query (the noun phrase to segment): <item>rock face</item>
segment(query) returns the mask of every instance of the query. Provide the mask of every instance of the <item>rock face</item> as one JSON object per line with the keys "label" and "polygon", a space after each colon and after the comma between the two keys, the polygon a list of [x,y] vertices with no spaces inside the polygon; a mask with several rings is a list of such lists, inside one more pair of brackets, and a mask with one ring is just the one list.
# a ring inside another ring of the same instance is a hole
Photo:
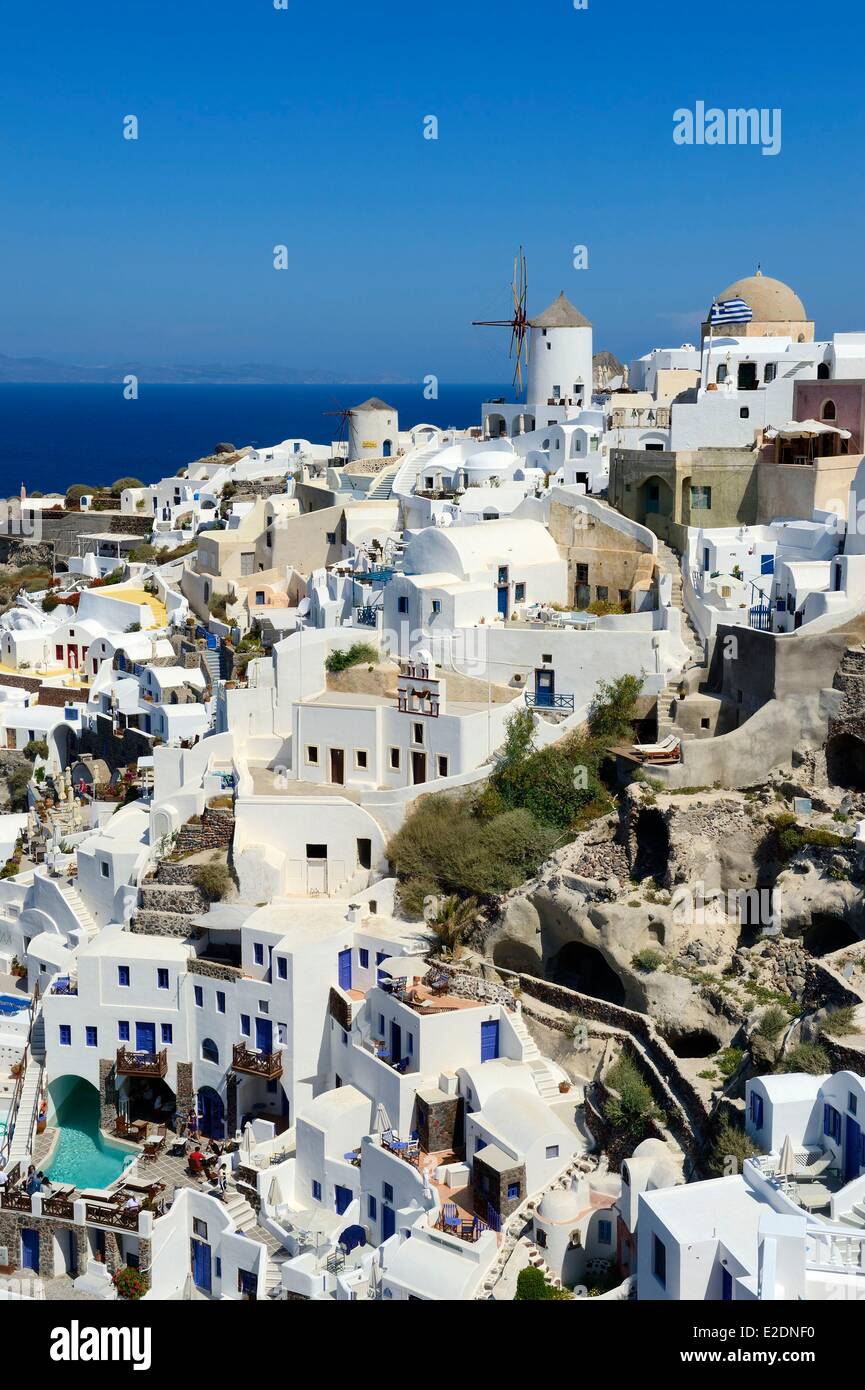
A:
{"label": "rock face", "polygon": [[613,354],[605,349],[593,355],[593,386],[595,391],[604,391],[612,381],[621,378],[621,384],[627,384],[627,369]]}

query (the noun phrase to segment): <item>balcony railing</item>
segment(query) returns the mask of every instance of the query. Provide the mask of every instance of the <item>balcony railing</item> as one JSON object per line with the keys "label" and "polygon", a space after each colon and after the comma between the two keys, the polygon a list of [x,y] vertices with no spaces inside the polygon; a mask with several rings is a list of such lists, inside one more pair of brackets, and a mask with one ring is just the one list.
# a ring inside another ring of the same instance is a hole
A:
{"label": "balcony railing", "polygon": [[530,709],[543,710],[545,709],[575,711],[575,696],[571,694],[558,694],[536,689],[535,691],[525,690],[524,697],[526,706]]}
{"label": "balcony railing", "polygon": [[357,606],[356,613],[356,624],[375,628],[377,624],[377,614],[381,611],[381,606],[368,606]]}
{"label": "balcony railing", "polygon": [[105,1205],[94,1205],[87,1203],[85,1207],[86,1222],[93,1224],[126,1230],[137,1231],[139,1226],[139,1215],[140,1209],[129,1210]]}
{"label": "balcony railing", "polygon": [[2,1207],[5,1209],[19,1211],[28,1213],[32,1211],[32,1196],[24,1191],[10,1191],[6,1190],[3,1194],[2,1199]]}
{"label": "balcony railing", "polygon": [[136,1077],[151,1077],[164,1078],[167,1071],[167,1049],[156,1053],[135,1051],[124,1048],[118,1048],[116,1056],[116,1072],[121,1075]]}
{"label": "balcony railing", "polygon": [[279,1078],[282,1073],[281,1052],[254,1052],[241,1043],[236,1043],[233,1048],[233,1057],[232,1066],[234,1071],[271,1080]]}

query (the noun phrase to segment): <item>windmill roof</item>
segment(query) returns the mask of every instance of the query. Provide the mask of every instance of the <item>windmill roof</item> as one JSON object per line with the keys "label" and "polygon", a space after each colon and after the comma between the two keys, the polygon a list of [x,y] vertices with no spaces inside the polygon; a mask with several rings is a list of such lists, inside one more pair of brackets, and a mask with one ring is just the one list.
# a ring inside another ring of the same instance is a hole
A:
{"label": "windmill roof", "polygon": [[352,409],[356,412],[375,411],[381,410],[393,412],[394,408],[384,402],[381,398],[375,397],[371,397]]}
{"label": "windmill roof", "polygon": [[585,317],[567,298],[562,291],[557,299],[551,304],[538,316],[528,321],[530,326],[536,328],[583,327],[591,327],[590,323]]}

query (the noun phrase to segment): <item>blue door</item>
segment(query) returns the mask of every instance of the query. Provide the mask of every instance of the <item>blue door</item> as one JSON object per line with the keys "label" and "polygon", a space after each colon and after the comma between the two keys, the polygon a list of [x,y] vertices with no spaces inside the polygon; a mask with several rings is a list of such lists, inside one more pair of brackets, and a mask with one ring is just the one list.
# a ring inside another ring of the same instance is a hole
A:
{"label": "blue door", "polygon": [[39,1273],[39,1236],[37,1231],[32,1229],[22,1229],[21,1234],[22,1256],[22,1265],[24,1269],[30,1270],[37,1274]]}
{"label": "blue door", "polygon": [[552,707],[555,702],[555,672],[548,669],[536,669],[535,676],[535,704],[540,707]]}
{"label": "blue door", "polygon": [[193,1281],[196,1287],[210,1293],[212,1289],[211,1262],[211,1250],[209,1245],[202,1241],[192,1238],[191,1243],[192,1269]]}
{"label": "blue door", "polygon": [[338,981],[340,989],[349,990],[352,988],[352,954],[351,949],[346,949],[339,952],[338,959]]}
{"label": "blue door", "polygon": [[846,1183],[859,1176],[860,1171],[862,1147],[862,1132],[858,1124],[851,1116],[847,1114],[844,1149],[844,1182]]}
{"label": "blue door", "polygon": [[395,1064],[399,1062],[402,1058],[402,1045],[401,1026],[392,1020],[391,1025],[391,1061]]}
{"label": "blue door", "polygon": [[497,591],[497,600],[498,614],[505,618],[508,618],[509,596],[509,589],[505,586],[500,586]]}
{"label": "blue door", "polygon": [[153,1054],[156,1050],[156,1031],[154,1023],[136,1023],[136,1051]]}
{"label": "blue door", "polygon": [[335,1185],[335,1208],[338,1215],[342,1215],[351,1203],[353,1195],[351,1190],[339,1185]]}
{"label": "blue door", "polygon": [[481,1023],[481,1063],[499,1057],[499,1020],[493,1020]]}
{"label": "blue door", "polygon": [[256,1046],[258,1050],[264,1053],[271,1053],[273,1049],[272,1044],[272,1038],[273,1032],[271,1019],[258,1017],[256,1019]]}
{"label": "blue door", "polygon": [[726,1268],[722,1266],[722,1301],[733,1301],[733,1284],[731,1272]]}
{"label": "blue door", "polygon": [[395,1214],[394,1209],[384,1202],[382,1205],[382,1241],[386,1240],[395,1233]]}
{"label": "blue door", "polygon": [[203,1087],[198,1093],[198,1110],[201,1118],[200,1123],[200,1132],[207,1137],[218,1139],[224,1139],[224,1104],[218,1093],[212,1087]]}

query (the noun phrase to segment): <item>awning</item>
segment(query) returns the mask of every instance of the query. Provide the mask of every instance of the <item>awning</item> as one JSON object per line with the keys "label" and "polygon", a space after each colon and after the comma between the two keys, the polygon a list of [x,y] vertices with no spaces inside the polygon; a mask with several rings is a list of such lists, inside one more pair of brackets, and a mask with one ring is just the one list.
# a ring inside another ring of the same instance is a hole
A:
{"label": "awning", "polygon": [[851,432],[813,419],[802,421],[792,421],[778,429],[771,427],[765,431],[765,437],[769,439],[779,438],[798,438],[830,434],[835,434],[844,439],[851,439]]}

